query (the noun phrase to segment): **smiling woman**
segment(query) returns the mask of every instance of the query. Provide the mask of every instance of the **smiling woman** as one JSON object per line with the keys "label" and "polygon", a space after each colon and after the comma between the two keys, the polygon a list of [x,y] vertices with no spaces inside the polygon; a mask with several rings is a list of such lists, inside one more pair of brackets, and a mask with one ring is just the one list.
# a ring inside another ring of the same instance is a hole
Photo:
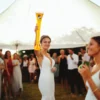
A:
{"label": "smiling woman", "polygon": [[92,56],[95,60],[95,65],[92,70],[92,75],[90,72],[88,67],[86,66],[88,65],[83,65],[82,68],[79,68],[79,72],[82,76],[85,83],[88,88],[87,94],[85,100],[100,100],[100,36],[96,36],[96,37],[91,38],[90,42],[88,46],[88,52],[89,56]]}
{"label": "smiling woman", "polygon": [[[37,58],[37,59],[40,69],[40,74],[39,81],[38,86],[39,84],[39,89],[42,95],[42,99],[40,100],[55,100],[55,88],[54,77],[54,73],[56,70],[54,66],[55,62],[54,61],[47,52],[50,46],[51,40],[51,38],[47,35],[43,35],[40,40],[41,48],[41,50],[39,50],[35,49],[34,52],[35,50],[35,54]],[[35,33],[36,32],[38,28],[36,25],[35,29]]]}

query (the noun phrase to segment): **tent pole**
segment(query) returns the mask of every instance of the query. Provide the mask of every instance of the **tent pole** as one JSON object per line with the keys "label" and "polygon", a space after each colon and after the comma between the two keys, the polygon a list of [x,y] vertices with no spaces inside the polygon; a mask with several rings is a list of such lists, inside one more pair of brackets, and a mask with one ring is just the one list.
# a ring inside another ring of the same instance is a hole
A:
{"label": "tent pole", "polygon": [[15,44],[16,48],[16,53],[18,53],[18,43]]}

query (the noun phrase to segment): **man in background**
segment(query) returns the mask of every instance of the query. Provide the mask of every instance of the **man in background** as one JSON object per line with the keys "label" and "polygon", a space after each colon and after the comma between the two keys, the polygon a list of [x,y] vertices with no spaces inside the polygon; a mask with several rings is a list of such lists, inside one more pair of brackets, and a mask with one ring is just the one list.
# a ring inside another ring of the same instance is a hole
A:
{"label": "man in background", "polygon": [[81,84],[79,84],[79,76],[80,76],[78,72],[78,65],[79,59],[78,55],[74,53],[73,49],[68,49],[69,54],[67,58],[68,64],[68,75],[69,79],[68,77],[69,81],[69,84],[71,88],[71,94],[73,98],[76,97],[75,90],[75,85],[77,89],[78,90],[78,94],[81,95],[82,94],[81,89]]}
{"label": "man in background", "polygon": [[90,57],[84,48],[82,48],[80,49],[82,56],[82,63],[87,62],[88,62],[90,61]]}

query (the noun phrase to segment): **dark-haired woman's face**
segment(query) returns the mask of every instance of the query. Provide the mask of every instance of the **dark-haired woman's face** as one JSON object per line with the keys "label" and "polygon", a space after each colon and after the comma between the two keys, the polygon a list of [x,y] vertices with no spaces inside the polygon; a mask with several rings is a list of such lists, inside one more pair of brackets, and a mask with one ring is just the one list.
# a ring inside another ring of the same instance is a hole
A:
{"label": "dark-haired woman's face", "polygon": [[44,38],[42,41],[41,46],[43,49],[48,50],[50,46],[51,41],[50,40],[49,38]]}
{"label": "dark-haired woman's face", "polygon": [[11,52],[8,51],[7,53],[7,57],[11,57]]}
{"label": "dark-haired woman's face", "polygon": [[88,47],[88,52],[89,56],[93,56],[94,58],[94,56],[99,54],[100,52],[100,45],[93,39],[91,39],[89,44]]}

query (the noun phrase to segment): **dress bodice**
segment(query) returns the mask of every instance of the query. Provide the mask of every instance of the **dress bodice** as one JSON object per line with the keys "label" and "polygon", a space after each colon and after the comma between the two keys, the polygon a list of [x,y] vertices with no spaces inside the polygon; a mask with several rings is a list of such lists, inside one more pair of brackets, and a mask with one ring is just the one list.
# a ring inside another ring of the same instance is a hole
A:
{"label": "dress bodice", "polygon": [[[89,86],[88,82],[86,82],[87,88],[88,86],[88,91],[86,97],[86,99],[84,100],[97,100],[91,89],[90,84]],[[100,76],[99,78],[100,74],[100,71],[96,72],[93,76],[92,74],[92,78],[97,87],[100,89]]]}
{"label": "dress bodice", "polygon": [[30,61],[30,65],[34,65],[35,64],[35,60],[34,59]]}
{"label": "dress bodice", "polygon": [[54,66],[55,63],[53,59],[51,57],[51,61],[48,57],[44,56],[43,55],[42,65],[41,63],[40,70],[39,85],[39,89],[42,95],[42,99],[40,100],[55,100],[55,95],[54,97],[55,93],[55,87],[54,78],[54,74],[51,70]]}
{"label": "dress bodice", "polygon": [[42,65],[41,63],[40,69],[52,69],[50,68],[54,67],[55,62],[51,57],[52,63],[49,58],[45,56],[43,56]]}

